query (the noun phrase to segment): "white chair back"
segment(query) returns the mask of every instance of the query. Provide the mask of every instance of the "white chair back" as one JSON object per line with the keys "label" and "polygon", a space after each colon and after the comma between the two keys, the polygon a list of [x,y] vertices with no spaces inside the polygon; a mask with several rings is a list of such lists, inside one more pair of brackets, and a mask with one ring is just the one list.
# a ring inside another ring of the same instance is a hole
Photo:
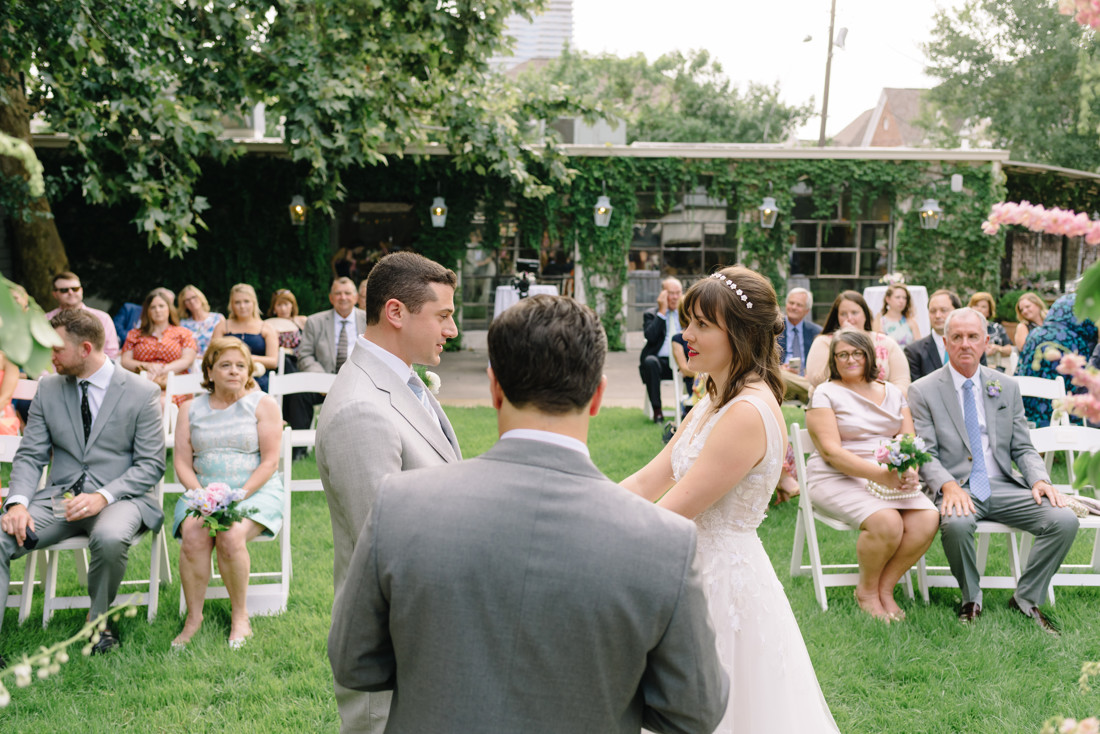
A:
{"label": "white chair back", "polygon": [[[36,577],[39,564],[43,551],[35,551],[27,556],[22,581],[10,581],[6,607],[19,609],[18,621],[21,626],[29,616],[33,600],[34,588],[42,583]],[[0,464],[11,464],[21,444],[21,437],[2,435],[0,439]],[[47,473],[44,467],[39,483],[39,489],[45,484]],[[8,487],[0,488],[0,501],[7,495]],[[0,615],[5,611],[0,608]],[[27,380],[32,383],[36,386],[36,382]]]}
{"label": "white chair back", "polygon": [[[269,382],[269,394],[276,399],[282,412],[284,394],[313,393],[328,394],[337,376],[331,373],[300,372],[282,375],[278,374],[271,375]],[[316,430],[312,428],[291,430],[290,439],[291,447],[312,449],[316,442]],[[323,491],[320,479],[287,480],[292,491]]]}

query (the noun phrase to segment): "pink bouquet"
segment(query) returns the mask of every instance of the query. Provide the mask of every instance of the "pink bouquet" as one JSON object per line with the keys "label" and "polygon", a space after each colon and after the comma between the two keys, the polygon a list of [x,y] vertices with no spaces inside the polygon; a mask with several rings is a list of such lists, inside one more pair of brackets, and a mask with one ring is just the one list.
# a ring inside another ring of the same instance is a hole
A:
{"label": "pink bouquet", "polygon": [[231,525],[254,513],[255,509],[240,510],[236,503],[245,498],[244,489],[234,489],[223,483],[211,483],[206,487],[184,491],[183,497],[187,514],[200,519],[203,525],[208,528],[211,538],[219,531],[228,530]]}

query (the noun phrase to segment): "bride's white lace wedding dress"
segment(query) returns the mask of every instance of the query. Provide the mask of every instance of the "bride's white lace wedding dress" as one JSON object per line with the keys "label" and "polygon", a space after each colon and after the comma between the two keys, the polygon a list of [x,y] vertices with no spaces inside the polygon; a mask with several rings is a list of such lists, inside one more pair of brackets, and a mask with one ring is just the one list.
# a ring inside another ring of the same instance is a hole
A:
{"label": "bride's white lace wedding dress", "polygon": [[672,453],[673,476],[678,482],[693,465],[719,417],[736,402],[747,401],[759,411],[766,429],[766,452],[763,460],[726,494],[695,519],[698,527],[698,555],[702,563],[706,597],[715,629],[720,659],[730,678],[730,697],[726,714],[716,733],[797,732],[808,734],[838,731],[822,694],[793,612],[756,531],[763,520],[786,453],[780,428],[767,404],[757,396],[739,396],[715,413],[710,413],[711,400],[708,394],[693,410]]}

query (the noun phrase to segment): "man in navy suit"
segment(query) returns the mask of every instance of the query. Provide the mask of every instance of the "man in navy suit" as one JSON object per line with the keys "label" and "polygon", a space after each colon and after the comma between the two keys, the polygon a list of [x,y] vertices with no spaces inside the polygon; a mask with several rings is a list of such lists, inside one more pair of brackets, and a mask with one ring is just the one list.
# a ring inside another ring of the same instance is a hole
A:
{"label": "man in navy suit", "polygon": [[[946,362],[947,353],[944,332],[946,321],[949,314],[963,306],[958,294],[946,289],[934,291],[929,300],[928,307],[931,331],[928,335],[908,345],[904,349],[909,364],[911,381],[915,382],[919,379],[941,368]],[[982,364],[986,364],[983,355]]]}
{"label": "man in navy suit", "polygon": [[653,410],[654,422],[663,424],[664,418],[661,400],[660,381],[672,379],[671,367],[669,363],[670,351],[674,346],[670,339],[681,331],[679,320],[678,308],[683,292],[682,284],[677,278],[669,277],[662,281],[662,290],[658,297],[658,304],[656,308],[646,310],[643,315],[643,332],[647,341],[640,355],[639,371]]}
{"label": "man in navy suit", "polygon": [[778,338],[784,372],[782,374],[786,387],[786,398],[808,400],[809,383],[804,379],[806,358],[812,342],[822,331],[822,327],[812,322],[807,316],[811,312],[813,301],[812,293],[805,288],[794,288],[789,291],[786,301],[785,330]]}

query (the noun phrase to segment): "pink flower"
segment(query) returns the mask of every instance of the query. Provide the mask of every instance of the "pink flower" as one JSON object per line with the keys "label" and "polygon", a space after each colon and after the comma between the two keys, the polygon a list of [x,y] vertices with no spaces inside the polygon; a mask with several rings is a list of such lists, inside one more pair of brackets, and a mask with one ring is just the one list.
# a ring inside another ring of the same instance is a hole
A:
{"label": "pink flower", "polygon": [[1074,353],[1064,354],[1056,369],[1059,374],[1066,375],[1070,375],[1074,374],[1086,366],[1087,360],[1081,355]]}

